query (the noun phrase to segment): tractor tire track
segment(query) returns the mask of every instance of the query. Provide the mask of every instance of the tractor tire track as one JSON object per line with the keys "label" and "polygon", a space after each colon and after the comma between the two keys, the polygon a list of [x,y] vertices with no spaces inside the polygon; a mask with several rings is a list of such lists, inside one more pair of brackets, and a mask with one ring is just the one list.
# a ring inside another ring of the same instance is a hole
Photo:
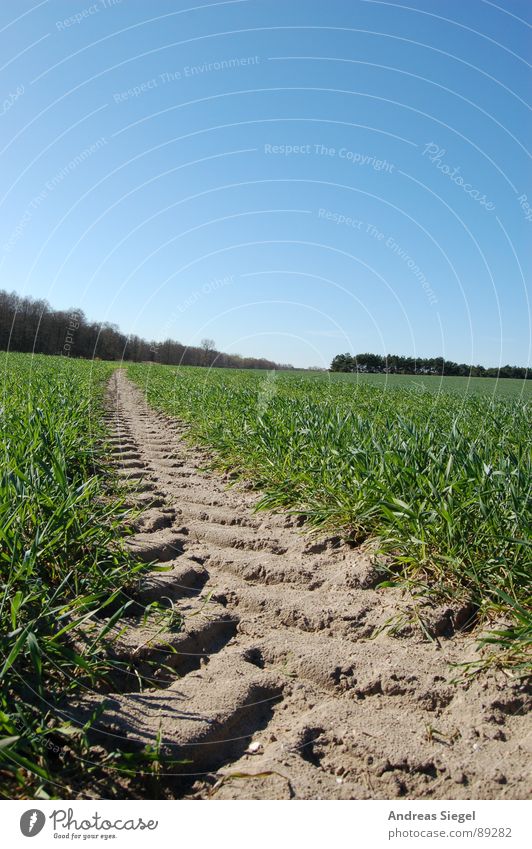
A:
{"label": "tractor tire track", "polygon": [[168,571],[152,573],[140,583],[135,598],[140,606],[153,601],[165,605],[172,615],[145,619],[132,615],[125,630],[122,620],[112,650],[132,663],[150,685],[141,691],[127,675],[111,695],[94,694],[85,706],[92,709],[105,698],[106,706],[98,725],[101,735],[130,749],[153,744],[160,733],[164,753],[188,762],[176,766],[176,794],[194,798],[318,799],[395,798],[523,798],[528,795],[529,731],[526,718],[527,697],[522,683],[501,673],[484,674],[456,684],[457,670],[449,666],[475,657],[475,638],[452,630],[452,611],[433,611],[433,640],[408,625],[392,634],[382,626],[409,605],[398,590],[375,590],[375,568],[368,554],[333,539],[317,541],[302,533],[298,521],[284,514],[253,513],[258,495],[241,485],[229,487],[229,478],[204,469],[210,455],[186,443],[187,426],[147,407],[142,391],[129,381],[124,370],[116,370],[109,387],[110,456],[122,477],[132,485],[132,503],[147,507],[124,544],[142,561],[163,563]]}

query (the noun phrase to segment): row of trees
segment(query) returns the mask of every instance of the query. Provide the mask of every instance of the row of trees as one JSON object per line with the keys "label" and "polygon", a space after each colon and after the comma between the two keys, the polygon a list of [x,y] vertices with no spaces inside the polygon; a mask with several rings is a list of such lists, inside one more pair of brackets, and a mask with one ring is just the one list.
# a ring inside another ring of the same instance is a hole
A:
{"label": "row of trees", "polygon": [[345,372],[437,375],[453,376],[496,377],[528,379],[532,378],[532,372],[523,367],[506,365],[499,368],[486,368],[481,365],[470,365],[446,360],[442,357],[430,358],[418,358],[396,355],[388,355],[384,356],[368,353],[353,355],[347,353],[337,355],[332,361],[330,370],[334,372]]}
{"label": "row of trees", "polygon": [[281,364],[262,358],[255,358],[232,355],[217,351],[213,339],[204,339],[199,347],[190,347],[171,339],[161,342],[150,342],[136,335],[128,336],[121,332],[116,324],[90,322],[81,310],[75,308],[64,311],[52,309],[47,301],[26,297],[0,290],[0,350],[8,350],[110,360],[154,361],[164,364],[269,369],[292,369],[291,365]]}

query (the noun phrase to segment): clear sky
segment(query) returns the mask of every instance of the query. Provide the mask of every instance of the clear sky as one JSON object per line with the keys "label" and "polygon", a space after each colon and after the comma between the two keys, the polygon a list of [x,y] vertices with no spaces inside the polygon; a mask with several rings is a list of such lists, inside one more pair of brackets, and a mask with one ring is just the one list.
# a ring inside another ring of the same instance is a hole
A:
{"label": "clear sky", "polygon": [[532,6],[529,0],[390,0],[236,0],[206,4],[195,0],[2,0],[0,7],[1,82],[0,127],[0,287],[47,299],[55,308],[81,307],[90,319],[116,322],[123,331],[158,340],[171,337],[189,345],[210,336],[219,349],[306,366],[327,366],[335,353],[349,351],[435,356],[487,365],[531,364],[529,287],[531,269],[532,189],[530,178],[530,43]]}

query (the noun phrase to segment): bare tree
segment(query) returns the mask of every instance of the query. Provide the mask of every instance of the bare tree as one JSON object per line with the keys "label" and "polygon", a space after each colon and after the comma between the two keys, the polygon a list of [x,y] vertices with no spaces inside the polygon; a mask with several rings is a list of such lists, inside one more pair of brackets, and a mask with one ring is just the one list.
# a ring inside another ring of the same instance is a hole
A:
{"label": "bare tree", "polygon": [[205,338],[201,340],[200,347],[204,354],[203,359],[203,364],[207,366],[211,365],[214,359],[214,356],[216,352],[215,345],[215,341],[210,338]]}

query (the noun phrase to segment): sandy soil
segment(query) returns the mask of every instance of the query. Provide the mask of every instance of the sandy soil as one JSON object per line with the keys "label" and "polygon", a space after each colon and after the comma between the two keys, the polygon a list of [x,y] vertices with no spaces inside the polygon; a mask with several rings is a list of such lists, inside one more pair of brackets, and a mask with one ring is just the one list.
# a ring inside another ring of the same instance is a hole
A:
{"label": "sandy soil", "polygon": [[116,636],[116,654],[134,661],[136,669],[154,679],[154,687],[140,692],[133,675],[118,683],[99,722],[100,732],[131,748],[153,742],[160,730],[165,754],[188,761],[177,766],[182,796],[205,799],[525,798],[529,795],[530,727],[526,717],[527,697],[522,683],[504,673],[480,674],[465,682],[452,683],[460,674],[453,665],[475,656],[475,637],[459,630],[468,619],[468,611],[427,608],[424,615],[431,640],[416,626],[406,625],[392,633],[381,628],[393,617],[408,614],[411,601],[397,590],[375,590],[379,577],[368,553],[342,544],[338,539],[318,540],[303,533],[294,517],[252,512],[259,496],[241,484],[229,487],[229,478],[206,470],[208,455],[183,441],[186,426],[146,407],[141,392],[118,370],[111,380],[109,421],[113,428],[113,459],[123,476],[139,483],[135,500],[148,506],[127,545],[145,560],[162,562],[170,571],[153,573],[138,587],[137,601],[158,600],[175,615],[149,624],[132,614],[128,629]]}

